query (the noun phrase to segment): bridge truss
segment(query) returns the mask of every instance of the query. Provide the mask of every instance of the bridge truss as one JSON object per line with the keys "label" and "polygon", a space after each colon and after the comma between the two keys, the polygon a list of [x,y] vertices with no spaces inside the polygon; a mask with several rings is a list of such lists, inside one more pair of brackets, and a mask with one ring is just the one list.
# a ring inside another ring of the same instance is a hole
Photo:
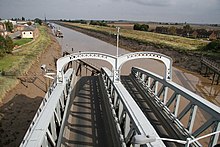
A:
{"label": "bridge truss", "polygon": [[[20,146],[60,146],[60,138],[63,129],[63,125],[69,103],[70,94],[73,88],[75,80],[75,71],[71,68],[65,72],[64,68],[71,61],[86,59],[96,59],[108,61],[112,66],[112,71],[103,67],[99,75],[103,85],[102,90],[106,92],[105,103],[106,101],[106,109],[108,109],[108,119],[113,124],[112,128],[114,128],[120,146],[139,146],[144,144],[146,146],[165,146],[161,140],[167,140],[176,142],[187,145],[200,146],[199,142],[194,139],[211,128],[213,132],[220,131],[220,108],[214,105],[195,94],[171,81],[172,79],[172,59],[162,54],[150,52],[138,52],[126,54],[119,57],[97,52],[79,52],[60,58],[57,62],[57,78],[54,83],[50,88],[38,110]],[[137,68],[132,68],[131,74],[133,78],[152,100],[156,102],[160,108],[163,115],[167,115],[176,127],[177,126],[181,130],[189,137],[188,140],[176,140],[164,138],[160,138],[159,136],[139,107],[125,88],[120,81],[120,70],[122,65],[128,61],[136,59],[144,59],[142,58],[158,60],[165,64],[165,72],[163,77],[157,75],[149,71]],[[208,120],[203,122],[201,126],[195,126],[195,124],[197,117],[199,111],[204,112],[209,116]],[[212,146],[218,143],[219,134],[217,133],[210,136],[209,146]],[[184,106],[179,103],[183,100],[186,102]],[[185,120],[187,117],[186,125],[181,122],[181,120]]]}

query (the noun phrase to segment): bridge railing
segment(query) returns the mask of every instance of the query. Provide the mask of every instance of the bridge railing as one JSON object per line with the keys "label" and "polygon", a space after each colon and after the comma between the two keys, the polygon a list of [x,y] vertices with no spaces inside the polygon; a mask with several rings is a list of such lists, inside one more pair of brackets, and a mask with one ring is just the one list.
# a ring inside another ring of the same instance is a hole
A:
{"label": "bridge railing", "polygon": [[[138,82],[153,100],[157,102],[162,112],[163,112],[169,116],[170,120],[184,132],[184,134],[189,135],[196,137],[207,134],[213,132],[220,131],[220,107],[213,104],[192,92],[181,86],[171,81],[166,81],[162,77],[151,72],[140,68],[134,68],[133,66],[131,74]],[[208,142],[209,146],[212,146],[218,143],[219,133],[211,136]]]}
{"label": "bridge railing", "polygon": [[69,101],[70,93],[73,87],[72,88],[72,83],[74,78],[73,69],[70,69],[65,73],[64,78],[65,76],[65,81],[66,82],[57,84],[56,81],[51,86],[37,111],[37,112],[32,121],[30,126],[27,131],[20,145],[20,147],[32,147],[36,146],[37,147],[42,146],[40,147],[56,146],[58,139],[60,131],[62,131],[61,128],[64,118],[66,110],[68,106]]}
{"label": "bridge railing", "polygon": [[214,69],[215,71],[220,72],[220,68],[219,64],[216,63],[207,59],[207,58],[202,57],[201,60],[201,62]]}
{"label": "bridge railing", "polygon": [[132,144],[134,146],[138,146],[142,144],[146,145],[147,146],[165,146],[163,142],[160,140],[152,140],[152,137],[159,137],[157,133],[153,127],[133,99],[126,89],[124,87],[121,82],[118,82],[114,83],[113,80],[113,75],[111,71],[110,71],[106,68],[102,68],[101,71],[101,75],[103,79],[105,87],[104,87],[107,92],[107,101],[110,108],[111,113],[110,113],[113,123],[114,124],[118,134],[118,138],[120,138],[121,144],[123,146],[129,146]]}

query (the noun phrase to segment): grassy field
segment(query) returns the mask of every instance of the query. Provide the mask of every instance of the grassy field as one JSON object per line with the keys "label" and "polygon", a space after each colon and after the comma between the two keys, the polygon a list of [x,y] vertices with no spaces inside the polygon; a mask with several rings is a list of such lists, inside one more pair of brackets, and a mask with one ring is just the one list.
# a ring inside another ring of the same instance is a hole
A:
{"label": "grassy field", "polygon": [[[137,31],[129,29],[123,29],[123,27],[120,31],[120,36],[122,36],[122,37],[134,40],[154,46],[158,48],[171,48],[176,50],[193,51],[201,49],[203,46],[207,45],[207,42],[206,42],[199,40],[182,37],[176,36],[167,35],[149,32]],[[65,24],[71,25],[82,28],[96,31],[101,32],[108,33],[106,34],[112,35],[116,33],[116,29],[112,27],[95,26],[89,25],[80,24],[72,23],[65,22]]]}
{"label": "grassy field", "polygon": [[24,45],[25,44],[33,40],[34,39],[27,38],[23,38],[18,40],[13,40],[14,44],[18,46]]}
{"label": "grassy field", "polygon": [[48,46],[51,42],[51,40],[48,33],[47,32],[47,28],[44,26],[40,26],[38,27],[39,31],[39,34],[37,38],[32,42],[34,43],[23,45],[20,49],[22,50],[21,51],[14,54],[10,54],[0,59],[0,74],[5,74],[9,76],[0,76],[0,94],[1,92],[0,98],[0,102],[3,97],[4,97],[5,93],[15,86],[18,81],[16,77],[17,76],[21,75],[28,71],[33,63],[35,62],[37,58]]}

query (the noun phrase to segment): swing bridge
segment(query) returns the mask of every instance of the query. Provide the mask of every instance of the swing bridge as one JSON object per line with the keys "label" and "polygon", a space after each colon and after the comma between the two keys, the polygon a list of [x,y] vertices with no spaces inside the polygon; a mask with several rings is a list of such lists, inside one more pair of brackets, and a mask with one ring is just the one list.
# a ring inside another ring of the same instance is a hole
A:
{"label": "swing bridge", "polygon": [[[172,81],[172,59],[165,55],[153,52],[136,52],[125,54],[119,57],[99,52],[79,52],[62,57],[57,60],[57,72],[53,82],[50,87],[36,113],[20,145],[22,147],[44,147],[67,146],[128,146],[144,146],[151,147],[174,146],[214,146],[219,143],[220,119],[220,108],[210,102]],[[130,74],[126,76],[120,74],[121,68],[124,63],[136,59],[150,59],[157,60],[163,63],[165,68],[164,76],[158,75],[150,71],[136,67],[132,67]],[[95,59],[107,61],[112,66],[111,70],[105,67],[99,69],[85,62],[84,59]],[[90,76],[80,76],[83,67],[92,72]],[[75,63],[78,65],[76,69],[70,65]]]}

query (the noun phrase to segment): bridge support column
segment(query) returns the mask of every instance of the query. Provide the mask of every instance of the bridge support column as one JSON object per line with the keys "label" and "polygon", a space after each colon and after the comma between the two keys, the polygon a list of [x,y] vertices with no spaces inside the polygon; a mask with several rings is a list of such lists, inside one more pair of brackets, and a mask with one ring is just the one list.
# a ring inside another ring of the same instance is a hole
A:
{"label": "bridge support column", "polygon": [[154,91],[154,93],[157,97],[158,89],[158,81],[155,82]]}
{"label": "bridge support column", "polygon": [[194,124],[197,111],[198,106],[197,105],[193,105],[191,111],[189,121],[188,123],[188,127],[187,127],[189,131],[190,135],[192,132],[193,126]]}
{"label": "bridge support column", "polygon": [[178,116],[178,112],[180,103],[180,97],[182,97],[178,94],[177,93],[175,102],[174,107],[174,116],[177,117]]}
{"label": "bridge support column", "polygon": [[146,78],[148,79],[147,82],[147,87],[150,88],[151,81],[151,77]]}
{"label": "bridge support column", "polygon": [[164,89],[163,98],[163,102],[165,106],[167,102],[167,99],[168,87],[165,87]]}
{"label": "bridge support column", "polygon": [[[219,137],[219,133],[216,134],[211,137],[211,141],[213,143],[209,146],[213,146],[217,144],[218,142]],[[214,126],[213,132],[215,132],[220,131],[220,122],[217,122],[215,128]]]}

